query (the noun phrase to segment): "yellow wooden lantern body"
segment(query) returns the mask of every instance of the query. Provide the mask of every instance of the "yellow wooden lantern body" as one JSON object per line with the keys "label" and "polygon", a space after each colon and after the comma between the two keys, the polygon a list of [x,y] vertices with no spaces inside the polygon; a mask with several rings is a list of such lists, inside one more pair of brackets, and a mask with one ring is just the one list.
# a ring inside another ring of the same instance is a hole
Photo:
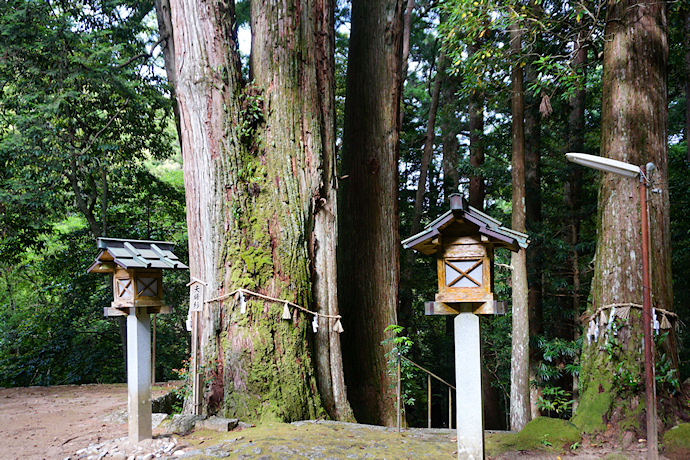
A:
{"label": "yellow wooden lantern body", "polygon": [[158,269],[126,269],[118,268],[114,274],[113,279],[114,300],[111,305],[115,308],[133,307],[163,307],[162,292],[162,270]]}
{"label": "yellow wooden lantern body", "polygon": [[482,303],[494,300],[493,291],[493,247],[480,239],[478,236],[458,236],[442,235],[440,239],[441,247],[437,259],[439,291],[436,295],[436,301],[446,303],[465,302]]}

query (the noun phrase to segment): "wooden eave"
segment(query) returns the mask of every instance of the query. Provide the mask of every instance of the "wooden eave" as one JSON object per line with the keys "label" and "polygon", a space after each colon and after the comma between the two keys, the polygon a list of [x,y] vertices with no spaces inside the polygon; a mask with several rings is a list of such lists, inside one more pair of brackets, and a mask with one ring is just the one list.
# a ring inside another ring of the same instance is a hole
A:
{"label": "wooden eave", "polygon": [[465,200],[451,200],[451,209],[432,222],[421,232],[408,238],[402,242],[404,249],[414,249],[426,255],[432,255],[437,251],[440,245],[438,235],[443,233],[443,230],[454,222],[468,222],[477,227],[477,233],[490,238],[492,244],[498,247],[504,247],[516,252],[521,248],[527,248],[529,241],[527,235],[502,226],[499,221],[466,204]]}
{"label": "wooden eave", "polygon": [[118,266],[125,269],[188,269],[172,251],[174,244],[170,242],[143,240],[129,240],[110,238],[98,238],[97,245],[101,250],[93,264],[87,269],[87,273],[113,273]]}

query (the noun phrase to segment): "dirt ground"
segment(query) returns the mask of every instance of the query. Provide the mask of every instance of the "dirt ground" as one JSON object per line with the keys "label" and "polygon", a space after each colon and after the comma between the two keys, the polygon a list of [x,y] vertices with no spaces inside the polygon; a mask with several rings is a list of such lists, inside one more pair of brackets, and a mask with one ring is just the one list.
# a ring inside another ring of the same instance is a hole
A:
{"label": "dirt ground", "polygon": [[[94,385],[15,388],[6,389],[0,388],[0,460],[19,459],[64,459],[72,455],[78,450],[91,444],[127,436],[127,424],[123,422],[121,417],[115,417],[115,412],[127,410],[127,384],[116,385]],[[168,391],[167,384],[154,389],[154,397]]]}

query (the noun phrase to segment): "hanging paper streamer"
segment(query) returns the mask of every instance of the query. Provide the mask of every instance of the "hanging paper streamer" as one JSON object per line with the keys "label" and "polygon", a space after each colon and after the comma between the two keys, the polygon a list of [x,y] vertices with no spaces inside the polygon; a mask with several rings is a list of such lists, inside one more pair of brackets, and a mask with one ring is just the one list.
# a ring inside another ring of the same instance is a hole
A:
{"label": "hanging paper streamer", "polygon": [[318,326],[319,328],[318,319],[319,314],[315,314],[312,323],[313,332],[316,333],[318,332]]}
{"label": "hanging paper streamer", "polygon": [[192,312],[190,311],[189,310],[188,315],[186,321],[186,329],[188,332],[192,332]]}
{"label": "hanging paper streamer", "polygon": [[334,326],[333,329],[335,332],[340,333],[344,332],[341,322],[339,317],[336,321]]}
{"label": "hanging paper streamer", "polygon": [[[610,332],[613,326],[614,321],[616,317],[616,308],[615,306],[611,308],[611,311],[608,320],[608,324],[607,328],[609,332]],[[617,336],[617,329],[614,329],[614,336]]]}
{"label": "hanging paper streamer", "polygon": [[241,314],[245,314],[246,312],[246,302],[243,294],[242,291],[239,291],[239,302],[240,312]]}
{"label": "hanging paper streamer", "polygon": [[282,315],[282,319],[285,320],[290,320],[293,318],[292,317],[287,301],[284,305],[284,307]]}
{"label": "hanging paper streamer", "polygon": [[656,309],[652,309],[653,315],[653,327],[657,335],[659,334],[660,323],[659,322],[657,319]]}
{"label": "hanging paper streamer", "polygon": [[591,345],[591,340],[593,336],[594,322],[591,320],[590,319],[588,330],[586,335],[587,337],[588,342],[588,346]]}

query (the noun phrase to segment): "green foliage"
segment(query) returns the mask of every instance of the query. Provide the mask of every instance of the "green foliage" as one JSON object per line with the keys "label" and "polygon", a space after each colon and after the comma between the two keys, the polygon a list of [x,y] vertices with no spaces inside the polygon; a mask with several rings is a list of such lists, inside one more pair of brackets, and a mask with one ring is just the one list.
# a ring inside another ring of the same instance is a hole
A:
{"label": "green foliage", "polygon": [[569,418],[574,401],[571,393],[566,391],[559,387],[544,386],[541,393],[537,401],[537,406],[540,411],[548,413],[549,417],[555,414],[557,418]]}
{"label": "green foliage", "polygon": [[[666,352],[657,353],[654,361],[655,367],[655,374],[656,388],[658,393],[672,395],[676,395],[681,392],[681,383],[679,379],[678,369],[673,364]],[[654,336],[656,351],[663,350],[664,346],[668,344],[669,331]]]}
{"label": "green foliage", "polygon": [[[117,172],[139,166],[144,158],[162,158],[170,154],[170,137],[167,126],[171,110],[166,85],[146,58],[154,36],[146,17],[152,5],[146,2],[120,1],[62,2],[58,5],[25,0],[10,0],[0,5],[0,97],[0,151],[8,174],[0,178],[0,205],[12,210],[22,205],[25,214],[44,231],[46,219],[64,215],[73,201],[89,223],[92,233],[103,233],[100,222],[108,222],[108,183]],[[7,225],[15,238],[3,243],[0,250],[12,251],[12,241],[23,244],[37,232],[18,232],[14,229],[23,222],[10,221]],[[35,204],[27,207],[15,196],[21,192]]]}
{"label": "green foliage", "polygon": [[[85,274],[96,253],[93,237],[106,234],[115,237],[174,240],[179,243],[177,252],[184,258],[186,246],[185,212],[179,163],[165,161],[175,152],[171,145],[175,130],[171,122],[171,104],[166,83],[150,54],[156,40],[151,2],[106,0],[47,2],[12,0],[0,4],[0,147],[0,313],[5,319],[0,326],[0,385],[5,386],[124,381],[125,375],[118,320],[103,318],[103,308],[113,300],[109,277]],[[176,308],[174,314],[158,316],[156,377],[168,380],[186,352],[184,312],[186,275],[165,273],[165,300]]]}
{"label": "green foliage", "polygon": [[[109,277],[85,273],[97,252],[93,239],[82,218],[72,217],[54,226],[54,232],[43,234],[41,250],[25,248],[17,263],[0,262],[0,312],[5,320],[0,325],[0,386],[17,386],[124,381],[125,377],[120,335],[117,320],[103,317],[103,308],[113,300]],[[116,207],[119,226],[111,228],[114,236],[133,238],[173,240],[178,243],[176,252],[184,259],[187,245],[184,224],[184,197],[180,190],[159,182],[153,176],[138,174],[127,184],[121,184],[125,189],[147,178],[148,184],[137,193],[129,188],[131,201],[121,200]],[[157,350],[156,373],[158,380],[168,380],[174,377],[172,371],[187,353],[187,333],[184,326],[188,274],[166,271],[163,282],[165,288],[164,300],[175,309],[171,315],[157,315]]]}
{"label": "green foliage", "polygon": [[403,404],[407,406],[414,405],[423,392],[419,382],[424,381],[424,374],[406,360],[400,358],[400,356],[404,356],[409,352],[414,342],[409,337],[402,335],[404,328],[398,325],[389,325],[384,330],[393,334],[393,335],[381,342],[383,344],[393,343],[391,351],[387,353],[388,363],[388,373],[393,377],[393,381],[397,383],[397,366],[400,365],[401,379],[401,397]]}

